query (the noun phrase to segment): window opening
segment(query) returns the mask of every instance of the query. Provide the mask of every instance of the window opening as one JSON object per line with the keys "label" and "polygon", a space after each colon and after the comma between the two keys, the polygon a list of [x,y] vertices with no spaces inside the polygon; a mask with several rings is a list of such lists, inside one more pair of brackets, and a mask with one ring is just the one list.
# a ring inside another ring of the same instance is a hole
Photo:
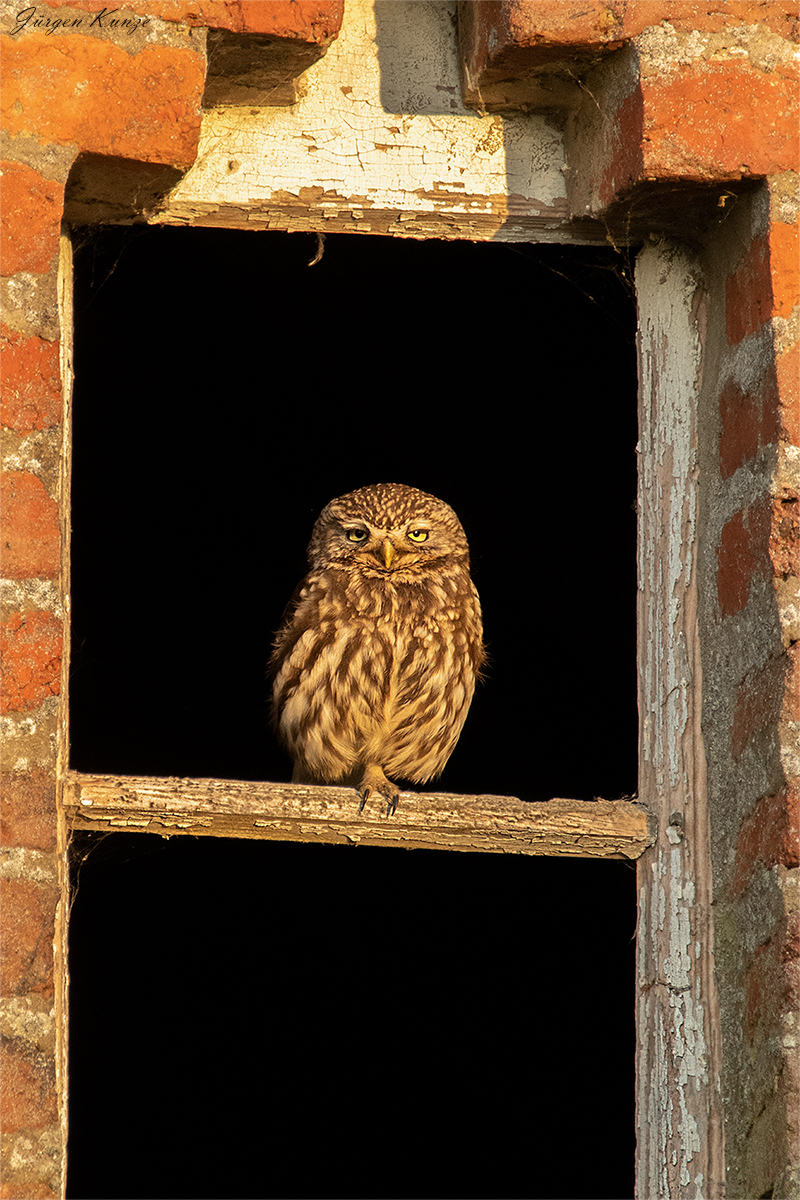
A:
{"label": "window opening", "polygon": [[109,230],[77,253],[73,483],[71,748],[73,769],[103,773],[289,780],[291,764],[266,731],[264,664],[287,597],[305,570],[305,550],[314,520],[328,499],[365,483],[398,480],[437,494],[454,507],[468,532],[491,660],[458,747],[438,787],[445,791],[517,795],[525,799],[632,795],[636,788],[635,559],[636,444],[634,310],[613,251],[585,248],[430,242],[341,235],[328,237],[324,259],[310,270],[314,235],[250,234],[232,230]]}
{"label": "window opening", "polygon": [[[433,492],[453,505],[468,531],[492,660],[460,743],[436,790],[515,795],[528,800],[629,796],[636,788],[635,519],[636,375],[631,297],[610,250],[330,237],[314,270],[315,236],[199,230],[93,230],[77,254],[73,482],[72,769],[112,774],[289,780],[291,765],[266,731],[265,659],[289,589],[304,574],[304,551],[314,519],[329,498],[365,483],[397,479]],[[287,1192],[321,1144],[317,1193],[334,1170],[348,1194],[376,1194],[376,1175],[391,1166],[390,1186],[410,1195],[419,1158],[387,1150],[397,1137],[420,1147],[445,1184],[460,1162],[459,1192],[613,1196],[632,1193],[634,871],[629,863],[360,849],[356,857],[319,845],[77,833],[73,850],[78,886],[71,928],[72,1026],[70,1195],[108,1195],[112,1175],[139,1194],[221,1194],[232,1185]],[[579,1120],[588,1181],[552,1154],[552,1142]],[[131,1100],[112,1122],[92,1099],[107,1094],[113,1076]],[[603,1093],[603,1145],[589,1146],[589,1131]],[[209,1147],[236,1146],[235,1164]],[[98,1121],[109,1157],[97,1159]]]}
{"label": "window opening", "polygon": [[[164,1197],[441,1195],[609,1198],[633,1195],[634,1123],[634,869],[624,862],[372,849],[117,833],[85,858],[71,921],[70,1142],[68,1195],[78,1200]],[[76,849],[84,855],[97,834],[78,834]]]}

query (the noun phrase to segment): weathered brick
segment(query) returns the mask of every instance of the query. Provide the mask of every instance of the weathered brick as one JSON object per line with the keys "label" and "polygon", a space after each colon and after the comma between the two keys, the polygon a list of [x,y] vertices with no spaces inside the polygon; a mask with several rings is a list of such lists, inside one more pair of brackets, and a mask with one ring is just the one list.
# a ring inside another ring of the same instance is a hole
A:
{"label": "weathered brick", "polygon": [[631,18],[643,23],[642,27],[655,25],[666,19],[676,30],[712,32],[726,31],[737,25],[754,25],[770,29],[788,40],[798,41],[798,7],[790,0],[779,2],[775,0],[727,0],[722,4],[710,4],[705,0],[629,0],[628,7],[633,10]]}
{"label": "weathered brick", "polygon": [[[340,30],[344,9],[344,0],[270,0],[269,4],[260,0],[198,0],[194,3],[189,0],[151,0],[146,9],[148,16],[195,27],[205,27],[242,32],[269,34],[276,37],[299,38],[324,44],[334,38]],[[109,6],[106,0],[50,0],[50,8],[67,7],[87,12],[100,12]]]}
{"label": "weathered brick", "polygon": [[564,0],[512,0],[508,4],[496,0],[466,0],[474,5],[486,30],[486,41],[493,30],[497,40],[502,36],[504,23],[519,45],[559,46],[564,52],[576,46],[613,46],[623,40],[638,36],[643,30],[667,22],[678,30],[717,32],[739,25],[764,25],[788,39],[797,38],[798,21],[795,5],[777,3],[773,0],[727,0],[724,5],[711,5],[703,0],[626,0],[622,3],[610,3],[606,0],[585,0],[581,3]]}
{"label": "weathered brick", "polygon": [[778,414],[781,435],[792,444],[796,445],[800,444],[800,344],[796,344],[780,357],[777,364],[777,381],[779,400]]}
{"label": "weathered brick", "polygon": [[199,49],[149,45],[133,56],[111,41],[75,34],[53,38],[37,31],[3,39],[5,126],[8,135],[32,137],[62,145],[71,144],[84,151],[188,167],[195,159],[199,135],[201,99],[205,82],[205,56]]}
{"label": "weathered brick", "polygon": [[[344,11],[344,0],[273,0],[266,5],[260,0],[238,0],[234,3],[210,3],[201,5],[203,22],[214,28],[227,28],[244,32],[269,34],[276,37],[300,39],[325,45],[335,38],[340,29]],[[190,4],[183,7],[194,9]]]}
{"label": "weathered brick", "polygon": [[2,660],[2,691],[0,695],[0,712],[26,711],[36,707],[42,700],[59,693],[60,687],[63,634],[61,621],[48,612],[34,611],[14,612],[0,626],[0,656]]}
{"label": "weathered brick", "polygon": [[[504,18],[506,25],[505,37],[508,43],[539,48],[542,54],[541,62],[547,61],[554,56],[546,52],[557,49],[561,57],[578,47],[600,47],[614,45],[639,33],[644,27],[641,21],[662,21],[669,6],[657,1],[649,5],[646,13],[634,13],[632,5],[612,6],[604,0],[566,3],[562,0],[541,0],[535,5],[523,0],[514,0],[507,4],[484,4],[488,26],[499,34]],[[491,46],[493,40],[490,35],[487,40]]]}
{"label": "weathered brick", "polygon": [[744,1032],[751,1040],[759,1026],[772,1025],[776,1032],[780,1026],[780,1015],[796,1011],[798,1004],[797,973],[795,967],[798,955],[798,912],[789,914],[767,943],[758,946],[747,974],[745,996]]}
{"label": "weathered brick", "polygon": [[778,383],[775,370],[771,364],[746,394],[734,381],[729,381],[723,389],[720,398],[720,471],[723,479],[729,478],[738,468],[753,459],[761,447],[774,445],[781,436],[780,409],[778,397]]}
{"label": "weathered brick", "polygon": [[797,495],[774,497],[771,502],[772,520],[769,543],[769,551],[774,574],[783,579],[800,576],[800,502]]}
{"label": "weathered brick", "polygon": [[798,224],[772,223],[769,231],[770,263],[773,297],[773,315],[789,319],[793,310],[800,301],[800,245]]}
{"label": "weathered brick", "polygon": [[51,993],[53,986],[54,953],[53,948],[55,912],[59,898],[58,888],[53,884],[20,878],[4,879],[2,888],[3,902],[0,911],[0,930],[2,934],[3,955],[0,961],[0,990],[4,996],[21,995],[31,991]]}
{"label": "weathered brick", "polygon": [[778,864],[788,867],[799,866],[798,841],[800,834],[800,797],[796,789],[791,789],[787,786],[774,795],[762,798],[743,823],[738,835],[734,867],[730,888],[731,896],[736,897],[744,889],[757,870],[764,868],[769,869]]}
{"label": "weathered brick", "polygon": [[777,3],[773,0],[728,0],[723,4],[710,5],[706,0],[627,0],[622,4],[609,3],[605,0],[591,0],[587,3],[573,5],[572,20],[564,20],[565,0],[539,0],[535,5],[526,0],[516,0],[516,8],[530,12],[529,22],[536,25],[540,34],[567,42],[572,37],[580,41],[589,36],[598,43],[607,40],[614,28],[619,29],[626,38],[635,37],[645,29],[667,22],[677,30],[716,32],[726,30],[737,25],[764,25],[788,39],[797,38],[798,20],[795,5]]}
{"label": "weathered brick", "polygon": [[[797,14],[790,5],[729,0],[723,7],[681,0],[629,0],[617,4],[599,0],[536,0],[465,0],[460,4],[461,44],[469,102],[473,103],[495,84],[502,84],[506,91],[532,71],[552,63],[577,64],[611,52],[650,28],[669,26],[677,32],[728,33],[737,26],[766,27],[788,40],[797,38]],[[671,175],[678,170],[693,177],[735,177],[743,165],[752,174],[761,173],[765,165],[796,162],[796,74],[778,63],[770,72],[755,69],[749,62],[726,57],[725,62],[690,62],[676,55],[675,71],[646,93],[648,134],[643,145],[648,176]],[[764,100],[772,103],[770,123],[764,123],[759,107]],[[719,122],[719,112],[727,114],[727,122]]]}
{"label": "weathered brick", "polygon": [[774,727],[780,711],[786,670],[785,657],[781,655],[748,674],[739,686],[733,718],[731,740],[731,752],[734,760],[738,760],[751,738],[762,730]]}
{"label": "weathered brick", "polygon": [[752,585],[758,575],[764,576],[768,575],[768,540],[770,528],[770,509],[766,500],[762,500],[745,511],[738,512],[727,522],[722,531],[718,552],[717,586],[719,603],[723,617],[735,614],[746,606]]}
{"label": "weathered brick", "polygon": [[[3,1133],[7,1135],[22,1129],[39,1129],[53,1123],[57,1117],[54,1062],[51,1057],[31,1050],[19,1042],[4,1046],[0,1079],[0,1097],[2,1097]],[[30,1195],[27,1190],[16,1195]]]}
{"label": "weathered brick", "polygon": [[3,514],[2,543],[2,574],[11,579],[36,578],[55,578],[59,574],[61,549],[58,507],[57,502],[48,496],[41,481],[37,478],[24,472],[12,471],[3,474],[0,484],[0,498]]}
{"label": "weathered brick", "polygon": [[[29,1178],[29,1173],[25,1172],[25,1177],[16,1182],[10,1182],[0,1183],[0,1200],[59,1200],[61,1193],[53,1190],[42,1180],[34,1181]],[[18,1171],[12,1173],[18,1176]]]}
{"label": "weathered brick", "polygon": [[9,772],[4,774],[0,783],[0,844],[6,847],[23,847],[36,850],[51,851],[56,850],[56,788],[55,775],[33,766],[24,774]]}
{"label": "weathered brick", "polygon": [[[781,719],[784,724],[796,727],[797,717],[797,699],[800,694],[800,642],[794,641],[786,650],[787,667],[786,684],[783,700]],[[790,789],[800,788],[800,779],[794,777],[790,784]],[[786,743],[792,745],[791,734]],[[792,796],[796,798],[796,792],[792,791]]]}
{"label": "weathered brick", "polygon": [[608,206],[615,198],[629,190],[642,176],[644,159],[642,147],[643,101],[641,89],[636,87],[623,101],[614,114],[614,118],[610,125],[612,144],[598,188],[598,197],[602,204]]}
{"label": "weathered brick", "polygon": [[23,271],[41,274],[47,271],[58,249],[61,222],[63,210],[63,184],[45,179],[36,171],[25,164],[5,161],[1,165],[4,217],[0,231],[0,254],[2,258],[2,273],[7,276]]}
{"label": "weathered brick", "polygon": [[723,391],[720,400],[721,433],[720,438],[720,470],[723,478],[727,478],[756,455],[760,444],[761,412],[760,396],[745,394],[735,382],[729,382]]}
{"label": "weathered brick", "polygon": [[59,344],[39,337],[26,337],[1,326],[2,351],[0,358],[0,422],[5,427],[21,433],[53,427],[60,423],[62,411],[62,395],[59,360]]}
{"label": "weathered brick", "polygon": [[[643,80],[644,130],[644,173],[646,177],[709,180],[762,175],[797,169],[797,139],[798,105],[796,73],[779,67],[769,74],[758,71],[745,62],[700,62],[682,65],[680,70]],[[765,112],[770,113],[770,121],[763,120]]]}
{"label": "weathered brick", "polygon": [[754,332],[772,316],[772,284],[770,266],[768,237],[764,235],[752,241],[743,264],[734,272],[727,277],[725,294],[727,338],[729,345],[738,344],[746,336]]}

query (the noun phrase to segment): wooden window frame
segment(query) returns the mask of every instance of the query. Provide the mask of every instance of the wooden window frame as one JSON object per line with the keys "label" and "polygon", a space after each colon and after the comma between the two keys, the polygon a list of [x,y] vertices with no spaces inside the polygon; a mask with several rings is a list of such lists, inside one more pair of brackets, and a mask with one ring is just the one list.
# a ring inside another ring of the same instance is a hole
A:
{"label": "wooden window frame", "polygon": [[[506,853],[627,859],[637,861],[637,1196],[669,1195],[676,1180],[723,1180],[719,1019],[714,972],[708,811],[700,717],[701,692],[695,530],[699,493],[697,454],[702,345],[698,314],[700,271],[694,254],[666,238],[640,251],[636,272],[639,309],[639,522],[638,535],[639,789],[637,801],[578,801],[561,798],[535,804],[508,797],[405,793],[395,817],[367,810],[360,815],[351,789],[212,780],[119,777],[78,773],[67,767],[68,700],[61,705],[59,790],[64,846],[73,830],[145,832]],[[71,347],[62,344],[62,370],[65,383],[64,512],[69,510]],[[62,240],[60,296],[63,330],[71,330],[72,248],[67,234]],[[66,956],[66,926],[62,922],[62,951]],[[63,571],[69,596],[69,562]]]}

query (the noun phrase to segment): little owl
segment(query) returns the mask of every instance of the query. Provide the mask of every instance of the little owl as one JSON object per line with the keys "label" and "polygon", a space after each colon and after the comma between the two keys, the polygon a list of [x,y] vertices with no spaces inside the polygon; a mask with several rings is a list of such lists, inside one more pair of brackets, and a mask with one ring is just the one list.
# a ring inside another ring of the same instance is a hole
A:
{"label": "little owl", "polygon": [[423,784],[442,773],[461,733],[484,657],[480,603],[469,573],[469,547],[456,513],[444,501],[400,483],[367,486],[331,501],[316,520],[308,550],[310,570],[295,591],[275,641],[271,662],[274,725],[294,760],[293,782],[335,783],[357,787],[362,808],[373,791],[387,800],[387,816],[395,812],[398,800],[397,778]]}

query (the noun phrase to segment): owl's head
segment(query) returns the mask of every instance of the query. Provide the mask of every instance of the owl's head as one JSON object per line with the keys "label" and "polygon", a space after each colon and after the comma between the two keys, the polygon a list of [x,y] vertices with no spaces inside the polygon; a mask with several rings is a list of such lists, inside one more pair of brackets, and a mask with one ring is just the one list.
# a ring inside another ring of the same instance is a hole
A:
{"label": "owl's head", "polygon": [[429,567],[439,567],[444,559],[457,559],[466,567],[470,561],[466,536],[458,518],[450,506],[432,495],[402,484],[377,484],[362,488],[332,500],[325,508],[315,524],[308,550],[309,561],[313,569],[322,569],[332,564],[361,567],[370,575],[401,577],[408,571],[415,578]]}

